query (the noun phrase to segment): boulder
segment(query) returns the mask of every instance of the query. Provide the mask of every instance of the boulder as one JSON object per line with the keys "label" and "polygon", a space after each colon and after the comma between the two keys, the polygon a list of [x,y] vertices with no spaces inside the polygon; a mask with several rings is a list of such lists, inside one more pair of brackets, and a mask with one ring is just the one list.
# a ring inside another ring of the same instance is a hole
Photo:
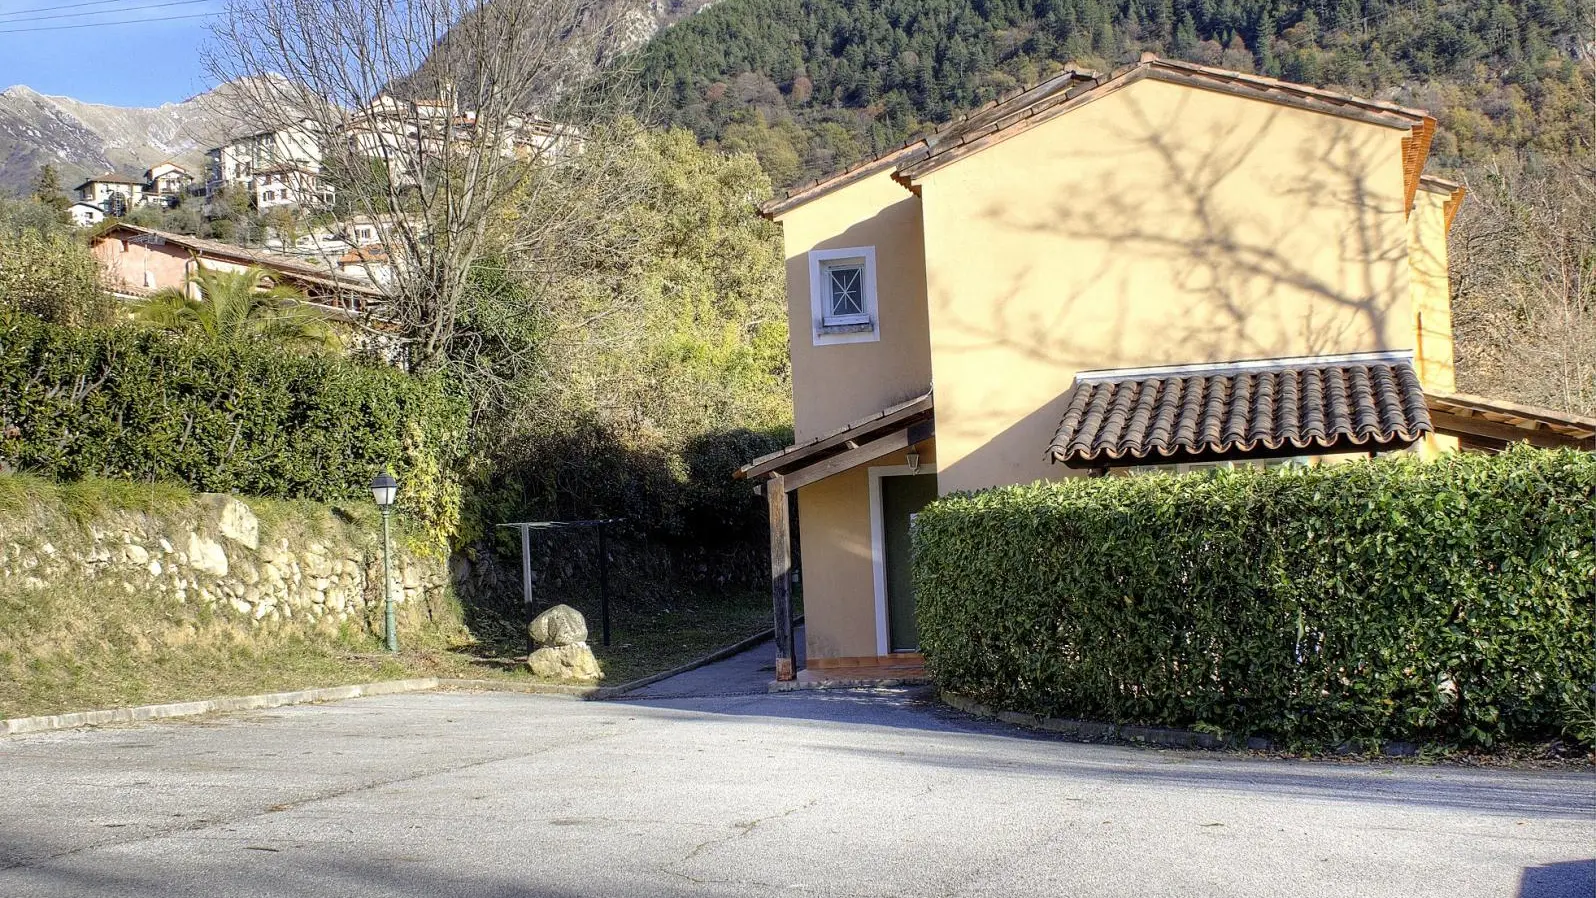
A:
{"label": "boulder", "polygon": [[570,606],[562,604],[553,607],[538,615],[530,624],[529,633],[534,642],[541,646],[563,647],[585,643],[588,633],[584,618],[580,612]]}
{"label": "boulder", "polygon": [[190,566],[200,571],[218,577],[225,577],[229,569],[228,560],[224,550],[220,544],[197,533],[191,533],[187,544],[187,559]]}
{"label": "boulder", "polygon": [[545,679],[595,682],[602,679],[602,673],[595,657],[585,642],[556,646],[546,646],[535,651],[528,659],[528,665],[533,675]]}
{"label": "boulder", "polygon": [[225,538],[253,550],[259,549],[259,526],[257,517],[248,506],[236,498],[223,494],[205,494],[202,501],[216,514],[215,525],[218,533]]}

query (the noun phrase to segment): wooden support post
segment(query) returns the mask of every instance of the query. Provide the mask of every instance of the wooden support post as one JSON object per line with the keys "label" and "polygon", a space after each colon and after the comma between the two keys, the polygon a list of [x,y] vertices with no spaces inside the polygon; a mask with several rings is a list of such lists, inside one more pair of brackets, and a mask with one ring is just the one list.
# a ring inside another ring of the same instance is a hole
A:
{"label": "wooden support post", "polygon": [[774,474],[766,481],[771,547],[771,576],[775,638],[777,651],[776,672],[778,681],[790,681],[796,678],[795,653],[790,590],[791,578],[791,541],[787,492],[782,475]]}

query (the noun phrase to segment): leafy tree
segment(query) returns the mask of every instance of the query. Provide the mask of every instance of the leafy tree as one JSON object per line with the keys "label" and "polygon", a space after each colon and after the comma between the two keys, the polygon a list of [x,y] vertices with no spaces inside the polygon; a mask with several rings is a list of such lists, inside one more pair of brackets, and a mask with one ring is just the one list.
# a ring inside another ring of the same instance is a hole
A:
{"label": "leafy tree", "polygon": [[[790,386],[781,248],[775,226],[754,214],[754,205],[771,195],[770,183],[752,154],[727,155],[700,147],[689,131],[636,134],[626,127],[610,137],[623,145],[585,154],[567,186],[579,192],[585,179],[615,178],[640,185],[623,205],[581,207],[592,222],[574,229],[603,236],[551,279],[512,253],[476,270],[476,287],[521,328],[522,347],[533,359],[477,424],[491,481],[475,492],[476,519],[507,520],[512,513],[563,519],[622,515],[674,553],[705,553],[741,545],[746,561],[757,560],[757,508],[746,489],[727,475],[737,465],[785,443],[790,434]],[[486,347],[484,364],[515,347]],[[714,565],[719,570],[751,571],[752,566]],[[534,202],[522,214],[544,214]]]}
{"label": "leafy tree", "polygon": [[98,263],[86,247],[72,234],[61,213],[37,200],[14,201],[0,197],[0,310],[32,314],[51,323],[78,326],[102,323],[110,319],[114,304],[101,287]]}
{"label": "leafy tree", "polygon": [[273,282],[269,271],[256,266],[240,271],[200,268],[190,276],[186,289],[165,288],[139,304],[136,315],[140,322],[169,332],[193,334],[215,342],[234,343],[262,341],[298,352],[315,353],[337,349],[341,344],[336,331],[325,314],[306,302],[298,290]]}

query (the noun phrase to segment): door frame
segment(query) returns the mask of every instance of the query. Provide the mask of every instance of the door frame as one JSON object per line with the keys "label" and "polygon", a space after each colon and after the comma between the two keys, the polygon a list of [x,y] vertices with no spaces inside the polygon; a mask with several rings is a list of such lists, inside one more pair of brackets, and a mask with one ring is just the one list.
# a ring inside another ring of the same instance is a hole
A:
{"label": "door frame", "polygon": [[927,474],[937,474],[936,463],[921,463],[916,470],[904,465],[869,467],[868,472],[872,562],[874,583],[876,638],[877,656],[882,657],[891,655],[885,567],[885,541],[881,481],[885,477]]}

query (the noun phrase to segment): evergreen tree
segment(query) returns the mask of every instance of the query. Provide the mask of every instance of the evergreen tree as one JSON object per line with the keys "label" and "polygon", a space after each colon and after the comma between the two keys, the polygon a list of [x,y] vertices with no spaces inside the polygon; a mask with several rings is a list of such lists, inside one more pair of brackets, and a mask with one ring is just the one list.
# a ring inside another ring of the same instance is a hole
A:
{"label": "evergreen tree", "polygon": [[66,195],[61,186],[58,172],[53,164],[47,163],[39,170],[32,193],[33,198],[47,207],[63,213],[71,206],[72,202]]}

